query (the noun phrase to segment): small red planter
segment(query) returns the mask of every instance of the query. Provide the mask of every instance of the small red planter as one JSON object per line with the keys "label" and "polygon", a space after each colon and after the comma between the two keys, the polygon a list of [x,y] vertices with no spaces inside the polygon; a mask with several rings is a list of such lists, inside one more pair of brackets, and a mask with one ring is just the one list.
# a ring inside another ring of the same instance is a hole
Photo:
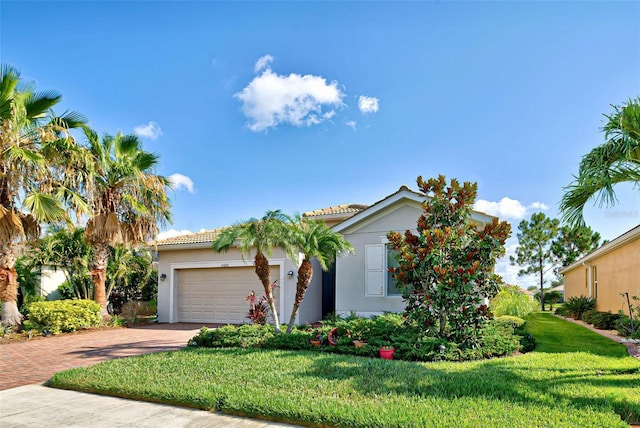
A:
{"label": "small red planter", "polygon": [[393,348],[388,349],[380,348],[379,352],[380,356],[380,358],[388,360],[393,360],[393,356],[395,349]]}

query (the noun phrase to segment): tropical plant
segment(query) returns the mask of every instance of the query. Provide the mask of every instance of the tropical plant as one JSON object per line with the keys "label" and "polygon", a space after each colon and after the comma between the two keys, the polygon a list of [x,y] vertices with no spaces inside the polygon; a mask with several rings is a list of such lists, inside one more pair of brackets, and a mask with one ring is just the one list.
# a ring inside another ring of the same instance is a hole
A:
{"label": "tropical plant", "polygon": [[583,314],[587,311],[595,309],[596,303],[595,299],[580,295],[582,296],[573,296],[566,300],[563,306],[563,312],[575,319],[580,320],[582,319]]}
{"label": "tropical plant", "polygon": [[94,300],[101,305],[103,316],[107,317],[107,291],[105,285],[108,261],[111,253],[110,247],[120,243],[131,245],[140,244],[155,237],[159,227],[171,219],[170,204],[166,191],[170,184],[164,176],[154,174],[154,169],[158,161],[158,155],[144,151],[137,136],[118,133],[114,136],[104,135],[101,140],[94,130],[84,129],[88,144],[88,156],[85,172],[85,181],[86,196],[89,203],[89,218],[85,231],[85,239],[94,251],[91,266],[91,274],[94,286]]}
{"label": "tropical plant", "polygon": [[273,319],[276,333],[280,333],[279,319],[272,290],[274,284],[271,280],[269,262],[267,257],[272,254],[273,248],[278,247],[282,248],[292,260],[296,257],[295,248],[289,243],[286,224],[287,218],[280,210],[267,212],[261,219],[252,218],[245,221],[238,222],[231,226],[222,230],[212,245],[214,250],[220,252],[227,251],[236,244],[244,257],[255,251],[254,262],[255,272],[263,286]]}
{"label": "tropical plant", "polygon": [[519,287],[510,285],[507,285],[502,287],[496,296],[491,300],[490,307],[491,311],[496,317],[505,316],[511,316],[523,318],[533,311],[535,307],[535,302],[526,294],[519,289]]}
{"label": "tropical plant", "polygon": [[109,303],[111,313],[120,313],[123,307],[127,302],[143,300],[143,290],[152,282],[157,283],[157,275],[152,275],[157,272],[152,269],[152,256],[150,252],[145,250],[134,250],[118,243],[116,246],[110,248],[110,254],[109,261],[107,265],[107,278],[105,282],[107,299]]}
{"label": "tropical plant", "polygon": [[583,210],[588,201],[592,200],[600,206],[606,205],[610,206],[615,205],[617,201],[613,187],[619,183],[628,182],[636,184],[640,183],[640,96],[620,106],[612,105],[613,113],[605,116],[607,121],[602,129],[606,142],[596,147],[583,157],[580,163],[578,175],[572,183],[565,188],[565,192],[560,205],[564,221],[573,225],[584,225]]}
{"label": "tropical plant", "polygon": [[391,248],[397,253],[398,267],[389,267],[406,302],[405,314],[429,335],[455,342],[465,347],[477,346],[482,326],[490,316],[483,299],[493,297],[498,293],[501,280],[494,272],[495,261],[505,252],[504,244],[510,233],[510,225],[506,222],[499,222],[497,218],[480,228],[471,222],[471,210],[477,194],[477,183],[466,182],[462,185],[453,178],[448,186],[444,175],[425,181],[419,176],[416,183],[427,199],[422,204],[424,212],[417,221],[417,235],[408,230],[403,234],[391,231],[388,235]]}
{"label": "tropical plant", "polygon": [[72,228],[60,227],[51,229],[49,233],[41,239],[36,247],[28,253],[37,267],[48,266],[61,270],[65,276],[66,281],[71,288],[75,298],[82,299],[93,299],[93,289],[89,269],[92,258],[92,251],[85,241],[83,228]]}
{"label": "tropical plant", "polygon": [[534,274],[538,274],[539,278],[539,284],[541,308],[544,312],[544,302],[545,298],[544,293],[544,274],[553,267],[551,265],[553,258],[552,245],[558,234],[559,228],[559,220],[547,217],[543,212],[532,214],[530,221],[522,220],[519,225],[519,231],[517,235],[519,243],[516,249],[516,257],[510,256],[511,265],[518,265],[526,267],[517,272],[519,276]]}
{"label": "tropical plant", "polygon": [[61,101],[61,95],[53,91],[36,92],[34,87],[25,85],[16,69],[3,63],[0,74],[0,299],[2,303],[2,321],[10,325],[18,325],[23,321],[16,302],[18,284],[15,266],[16,256],[14,242],[38,238],[40,231],[40,223],[50,223],[68,220],[65,207],[84,208],[83,201],[72,189],[78,168],[75,142],[68,130],[84,125],[85,119],[75,112],[67,112],[59,117],[50,110]]}
{"label": "tropical plant", "polygon": [[293,308],[287,328],[287,333],[291,332],[299,309],[313,276],[313,267],[311,259],[315,257],[323,270],[327,271],[338,255],[354,251],[344,236],[329,228],[323,220],[305,219],[298,215],[289,219],[289,238],[291,245],[295,246],[303,255],[302,261],[299,267],[297,276],[296,291]]}

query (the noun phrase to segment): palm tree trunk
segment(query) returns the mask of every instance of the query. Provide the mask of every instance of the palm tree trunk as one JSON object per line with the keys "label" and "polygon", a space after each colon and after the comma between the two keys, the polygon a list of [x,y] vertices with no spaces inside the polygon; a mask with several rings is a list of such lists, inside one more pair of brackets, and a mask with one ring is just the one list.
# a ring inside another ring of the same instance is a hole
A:
{"label": "palm tree trunk", "polygon": [[287,334],[291,333],[299,308],[304,298],[305,294],[312,279],[313,273],[313,268],[312,264],[308,258],[305,258],[302,263],[298,271],[298,277],[296,287],[296,294],[293,308],[286,332]]}
{"label": "palm tree trunk", "polygon": [[275,333],[280,334],[280,328],[278,315],[272,291],[272,284],[270,274],[269,262],[263,253],[257,252],[254,262],[256,275],[257,275],[262,283],[271,311],[274,321]]}
{"label": "palm tree trunk", "polygon": [[1,320],[6,324],[13,326],[20,325],[24,317],[19,311],[17,304],[18,285],[17,278],[17,274],[14,267],[16,258],[11,243],[2,243],[0,246],[0,299],[2,302],[2,315]]}
{"label": "palm tree trunk", "polygon": [[105,285],[106,279],[106,270],[110,252],[108,244],[102,243],[96,243],[93,247],[93,257],[91,274],[94,287],[94,299],[101,307],[101,313],[103,318],[108,319],[109,315],[107,309],[107,298]]}

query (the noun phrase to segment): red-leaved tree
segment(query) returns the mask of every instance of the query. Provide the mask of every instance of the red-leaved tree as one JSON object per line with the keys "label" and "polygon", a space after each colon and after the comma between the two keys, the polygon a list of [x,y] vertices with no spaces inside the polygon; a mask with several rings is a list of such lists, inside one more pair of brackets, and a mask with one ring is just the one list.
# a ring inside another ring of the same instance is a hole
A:
{"label": "red-leaved tree", "polygon": [[480,330],[489,316],[485,300],[493,297],[499,290],[500,277],[493,272],[496,260],[505,253],[504,244],[511,231],[510,225],[495,218],[492,222],[483,225],[471,220],[472,209],[477,193],[477,183],[466,182],[462,185],[453,178],[448,186],[443,175],[425,181],[419,176],[417,182],[419,189],[427,196],[423,206],[424,212],[417,221],[417,235],[408,230],[404,235],[394,231],[388,234],[391,247],[396,253],[399,266],[389,268],[406,302],[406,316],[423,328],[427,335],[445,339],[467,347],[477,345]]}

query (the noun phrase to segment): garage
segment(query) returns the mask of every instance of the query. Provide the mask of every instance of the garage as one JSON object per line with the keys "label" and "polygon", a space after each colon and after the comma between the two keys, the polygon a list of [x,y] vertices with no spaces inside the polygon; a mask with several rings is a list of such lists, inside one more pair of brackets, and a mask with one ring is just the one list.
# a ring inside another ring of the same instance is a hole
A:
{"label": "garage", "polygon": [[[178,321],[183,322],[196,322],[240,324],[249,322],[246,316],[250,306],[244,298],[253,291],[260,297],[264,294],[263,288],[252,266],[248,267],[199,268],[181,269],[176,270],[178,289]],[[271,277],[278,279],[280,275],[278,266],[271,266]],[[274,295],[277,309],[279,306],[279,288],[274,288]]]}

